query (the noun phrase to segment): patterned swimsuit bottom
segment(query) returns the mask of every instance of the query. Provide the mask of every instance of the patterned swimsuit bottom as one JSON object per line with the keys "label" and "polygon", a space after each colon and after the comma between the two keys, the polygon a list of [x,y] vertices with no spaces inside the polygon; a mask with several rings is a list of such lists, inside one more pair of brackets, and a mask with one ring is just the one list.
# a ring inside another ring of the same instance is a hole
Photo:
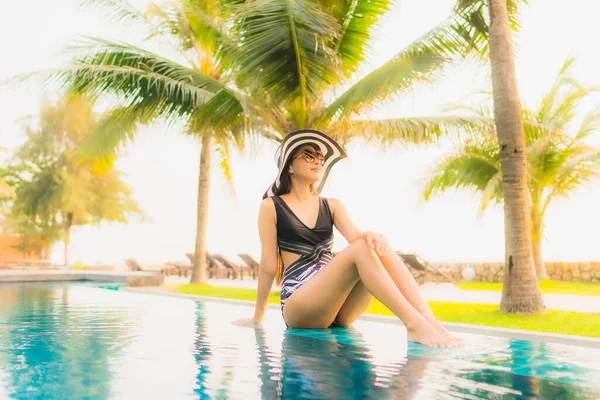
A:
{"label": "patterned swimsuit bottom", "polygon": [[331,250],[333,243],[333,237],[320,243],[313,247],[297,243],[293,243],[282,240],[279,241],[280,250],[291,252],[300,255],[299,259],[288,266],[285,270],[283,274],[281,293],[281,306],[282,312],[286,301],[292,294],[306,282],[318,273],[324,266],[330,262],[333,257]]}

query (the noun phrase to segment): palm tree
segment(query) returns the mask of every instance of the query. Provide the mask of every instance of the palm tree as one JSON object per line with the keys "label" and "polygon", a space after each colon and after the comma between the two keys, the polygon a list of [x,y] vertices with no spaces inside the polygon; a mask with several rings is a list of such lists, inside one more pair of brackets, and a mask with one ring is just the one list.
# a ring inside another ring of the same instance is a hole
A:
{"label": "palm tree", "polygon": [[389,1],[375,1],[340,1],[336,2],[298,1],[291,4],[279,1],[247,2],[238,9],[235,18],[236,33],[240,43],[239,66],[240,97],[248,104],[247,111],[252,114],[251,121],[257,121],[277,138],[282,138],[291,130],[310,127],[323,129],[340,141],[346,142],[354,138],[385,143],[397,141],[428,142],[445,133],[475,129],[479,121],[453,116],[435,116],[412,118],[370,119],[366,114],[392,97],[412,90],[420,84],[434,82],[443,67],[451,63],[451,59],[440,54],[439,48],[444,46],[448,52],[460,50],[448,27],[459,17],[454,16],[412,43],[381,66],[362,77],[357,74],[370,40],[370,31],[389,7]]}
{"label": "palm tree", "polygon": [[428,33],[422,43],[428,50],[434,50],[439,54],[460,54],[468,58],[485,59],[488,55],[491,62],[495,109],[495,122],[498,140],[501,144],[501,162],[503,166],[502,179],[505,185],[505,242],[506,264],[501,307],[501,311],[532,313],[543,311],[543,301],[536,277],[530,238],[529,214],[527,199],[527,176],[522,122],[520,118],[520,106],[514,69],[514,53],[512,47],[511,31],[519,28],[519,8],[528,0],[457,0],[452,14],[447,21]]}
{"label": "palm tree", "polygon": [[218,152],[222,159],[220,164],[229,180],[229,153],[232,145],[241,149],[244,143],[240,134],[245,126],[241,107],[230,111],[230,115],[237,114],[225,129],[217,123],[210,126],[203,121],[212,119],[214,111],[231,103],[231,93],[227,86],[231,81],[230,66],[236,54],[236,48],[223,29],[222,21],[228,15],[230,6],[227,1],[203,2],[173,2],[157,5],[151,4],[146,12],[141,12],[124,1],[101,0],[89,3],[99,3],[115,20],[141,23],[149,32],[149,37],[167,41],[184,62],[180,63],[128,44],[92,39],[87,43],[73,48],[76,57],[71,67],[51,73],[51,78],[59,80],[70,92],[96,98],[106,94],[116,95],[118,106],[107,113],[96,129],[81,146],[88,157],[111,163],[125,143],[132,142],[139,127],[161,120],[169,122],[180,120],[184,121],[186,133],[199,138],[201,143],[198,197],[197,232],[192,283],[207,283],[205,263],[206,259],[205,241],[206,237],[211,150]]}
{"label": "palm tree", "polygon": [[529,213],[527,198],[527,176],[525,154],[525,143],[514,66],[514,56],[511,31],[519,28],[518,13],[520,5],[526,4],[528,0],[457,0],[454,11],[455,18],[440,33],[441,37],[450,41],[436,39],[431,41],[431,46],[445,53],[463,49],[463,53],[483,58],[489,55],[491,66],[496,129],[501,151],[502,179],[504,184],[505,202],[505,252],[506,266],[502,298],[500,307],[502,311],[532,313],[543,311],[543,302],[536,277],[530,237]]}
{"label": "palm tree", "polygon": [[535,272],[531,242],[527,180],[527,166],[525,143],[520,102],[517,87],[512,39],[509,23],[506,0],[489,0],[490,27],[489,40],[496,131],[500,148],[500,160],[502,175],[504,199],[505,245],[505,260],[506,264],[500,310],[515,313],[540,313],[544,311],[543,301]]}
{"label": "palm tree", "polygon": [[[505,202],[505,274],[500,311],[520,313],[534,313],[543,311],[543,301],[535,272],[529,220],[529,211],[524,137],[519,99],[514,68],[514,56],[511,31],[519,28],[518,15],[519,6],[528,0],[458,0],[454,12],[458,17],[453,23],[446,25],[446,33],[441,36],[455,39],[449,45],[435,46],[443,52],[457,48],[466,49],[468,53],[481,57],[489,56],[491,67],[496,131],[501,150],[502,180],[504,184]],[[460,47],[465,42],[469,45]]]}
{"label": "palm tree", "polygon": [[294,128],[313,127],[323,129],[343,142],[359,138],[387,143],[400,140],[428,142],[447,132],[477,130],[478,121],[454,116],[443,116],[373,120],[365,118],[365,113],[396,94],[413,89],[420,83],[431,83],[443,67],[452,61],[439,54],[440,49],[459,52],[465,47],[463,37],[456,34],[458,21],[464,21],[469,12],[457,13],[413,43],[382,66],[361,79],[356,74],[369,42],[371,29],[388,9],[389,0],[369,0],[324,2],[303,0],[292,2],[271,1],[251,2],[222,0],[208,3],[171,3],[152,8],[150,13],[140,13],[123,2],[106,0],[114,17],[141,21],[150,26],[153,35],[174,38],[185,64],[177,62],[131,45],[95,39],[75,50],[83,53],[69,66],[51,75],[74,92],[96,97],[108,93],[116,96],[122,103],[107,116],[84,146],[90,156],[110,159],[116,156],[118,149],[133,138],[137,126],[160,120],[185,120],[187,133],[202,137],[201,168],[199,183],[198,215],[195,266],[191,282],[206,282],[204,241],[206,230],[208,183],[211,144],[218,141],[226,155],[231,142],[241,146],[245,134],[259,134],[277,142]]}
{"label": "palm tree", "polygon": [[[547,279],[541,248],[541,240],[543,236],[543,219],[550,203],[558,196],[567,196],[579,187],[600,175],[600,150],[586,143],[586,138],[596,132],[597,124],[600,120],[600,109],[593,109],[583,119],[574,135],[567,132],[579,115],[575,111],[577,105],[592,93],[592,89],[583,88],[569,73],[574,60],[570,57],[562,66],[549,92],[545,95],[537,109],[524,109],[522,113],[526,145],[532,245],[536,272],[538,279]],[[504,199],[500,159],[500,149],[494,136],[484,136],[465,142],[452,154],[446,157],[440,162],[425,188],[424,194],[426,201],[434,193],[440,193],[452,188],[472,188],[482,193],[480,210],[484,211],[490,202],[500,203]],[[454,108],[464,110],[474,115],[492,120],[493,110],[488,101],[474,106],[459,106]]]}

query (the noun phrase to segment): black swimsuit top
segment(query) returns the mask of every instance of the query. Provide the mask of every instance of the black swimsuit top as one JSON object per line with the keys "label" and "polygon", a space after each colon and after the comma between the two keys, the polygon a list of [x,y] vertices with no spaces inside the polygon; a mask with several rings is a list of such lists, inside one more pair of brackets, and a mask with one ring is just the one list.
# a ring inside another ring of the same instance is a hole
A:
{"label": "black swimsuit top", "polygon": [[304,224],[294,213],[286,203],[278,196],[271,197],[274,201],[276,212],[277,237],[280,250],[302,255],[306,255],[314,250],[317,245],[324,245],[330,249],[333,241],[333,218],[326,198],[319,198],[320,203],[318,216],[315,227],[311,229]]}

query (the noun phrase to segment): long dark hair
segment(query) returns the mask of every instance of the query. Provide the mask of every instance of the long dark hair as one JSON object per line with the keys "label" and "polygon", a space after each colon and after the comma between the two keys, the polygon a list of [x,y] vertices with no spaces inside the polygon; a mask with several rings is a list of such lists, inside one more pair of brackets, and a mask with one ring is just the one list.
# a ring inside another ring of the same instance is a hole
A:
{"label": "long dark hair", "polygon": [[[296,157],[298,153],[296,152],[287,160],[283,168],[280,176],[279,185],[274,191],[275,196],[279,196],[290,193],[292,186],[292,181],[291,176],[289,172],[290,167],[293,161]],[[320,147],[314,143],[308,143],[307,145],[313,147],[316,151],[320,151]],[[311,192],[315,193],[314,192],[314,186],[315,185],[311,184]]]}
{"label": "long dark hair", "polygon": [[[298,153],[296,152],[287,160],[283,168],[282,172],[280,176],[280,184],[274,191],[275,196],[279,196],[287,194],[291,191],[292,185],[292,180],[289,171],[291,164],[296,157]],[[276,274],[275,279],[277,285],[281,284],[283,278],[284,266],[280,251],[278,251],[278,262]],[[307,144],[314,148],[315,150],[320,151],[318,144]],[[314,184],[310,184],[311,193],[315,193]]]}

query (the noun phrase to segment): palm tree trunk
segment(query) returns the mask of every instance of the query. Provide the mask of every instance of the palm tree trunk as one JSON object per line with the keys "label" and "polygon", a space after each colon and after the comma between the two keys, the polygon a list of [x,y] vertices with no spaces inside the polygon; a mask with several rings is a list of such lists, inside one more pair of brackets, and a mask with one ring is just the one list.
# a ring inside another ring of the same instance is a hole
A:
{"label": "palm tree trunk", "polygon": [[543,258],[541,248],[541,239],[537,239],[532,241],[532,245],[534,261],[535,268],[538,281],[540,280],[544,280],[548,279],[544,261]]}
{"label": "palm tree trunk", "polygon": [[202,138],[199,176],[198,193],[196,239],[194,257],[194,264],[191,277],[191,283],[200,284],[207,284],[206,254],[206,236],[207,226],[208,204],[210,169],[210,161],[211,139],[209,135],[205,134]]}
{"label": "palm tree trunk", "polygon": [[500,310],[504,312],[529,314],[543,312],[544,307],[535,271],[533,257],[530,226],[529,193],[527,186],[527,169],[524,133],[521,116],[521,107],[516,82],[511,33],[508,21],[506,0],[489,0],[490,20],[489,42],[496,128],[501,152],[500,158],[503,182],[504,198],[505,244],[505,259],[506,265]]}
{"label": "palm tree trunk", "polygon": [[65,220],[63,226],[63,230],[64,252],[64,265],[67,266],[69,265],[69,254],[70,234],[70,230],[72,226],[73,220],[73,213],[69,212],[66,215]]}
{"label": "palm tree trunk", "polygon": [[538,211],[532,210],[532,216],[531,220],[532,226],[532,244],[534,263],[537,277],[538,281],[547,279],[547,274],[544,261],[543,260],[541,247],[542,233],[542,223],[540,215]]}
{"label": "palm tree trunk", "polygon": [[531,227],[532,245],[535,269],[536,269],[536,274],[538,281],[547,279],[547,275],[545,265],[543,261],[541,247],[542,233],[542,220],[543,218],[541,201],[543,189],[539,188],[534,184],[530,186],[531,194]]}

